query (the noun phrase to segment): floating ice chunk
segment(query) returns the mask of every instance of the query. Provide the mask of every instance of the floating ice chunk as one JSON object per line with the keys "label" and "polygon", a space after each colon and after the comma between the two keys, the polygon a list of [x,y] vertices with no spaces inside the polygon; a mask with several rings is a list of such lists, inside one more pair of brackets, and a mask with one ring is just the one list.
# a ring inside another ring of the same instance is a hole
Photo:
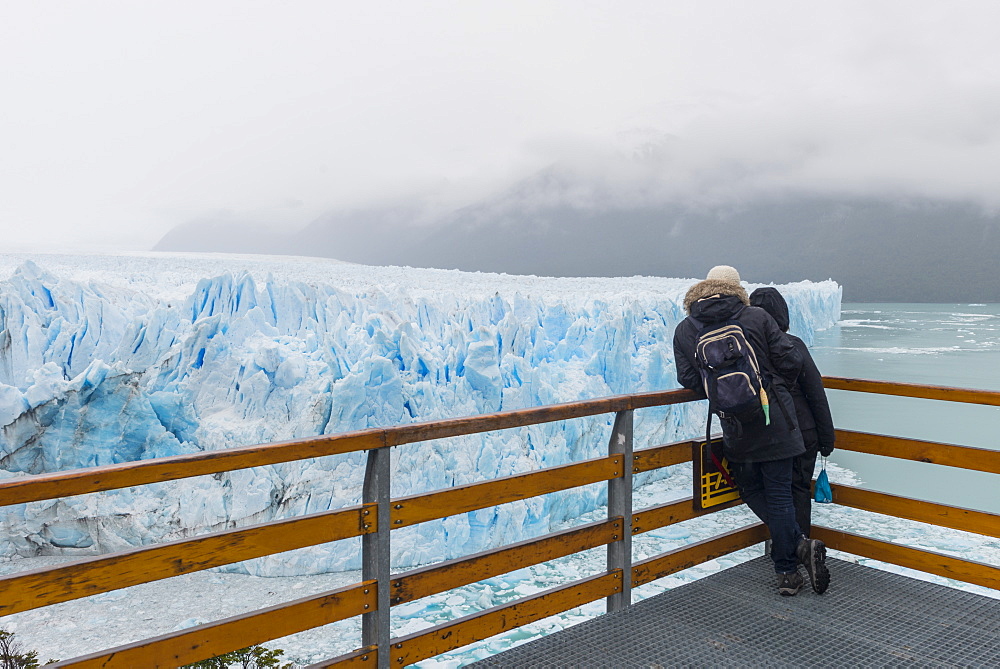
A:
{"label": "floating ice chunk", "polygon": [[485,585],[479,597],[476,601],[476,603],[480,608],[485,609],[490,608],[494,606],[494,601],[493,590],[489,585]]}
{"label": "floating ice chunk", "polygon": [[515,587],[514,591],[520,595],[527,596],[535,594],[544,590],[544,588],[533,582],[523,583]]}
{"label": "floating ice chunk", "polygon": [[125,590],[116,590],[91,596],[91,601],[104,603],[118,601],[127,598],[130,594]]}
{"label": "floating ice chunk", "polygon": [[41,536],[53,546],[60,548],[87,548],[93,545],[94,541],[84,527],[70,521],[56,524],[48,525],[42,530]]}
{"label": "floating ice chunk", "polygon": [[434,622],[420,618],[412,617],[405,620],[405,622],[397,629],[393,629],[393,636],[399,637],[415,633],[427,628],[433,626]]}
{"label": "floating ice chunk", "polygon": [[671,525],[661,534],[668,539],[685,539],[691,536],[691,532],[687,528],[676,525]]}
{"label": "floating ice chunk", "polygon": [[409,602],[393,607],[393,614],[405,619],[418,616],[427,610],[427,603],[423,601],[417,600],[419,601]]}
{"label": "floating ice chunk", "polygon": [[925,533],[921,533],[921,540],[930,547],[948,551],[961,552],[967,551],[973,549],[977,544],[968,538],[957,536],[940,535]]}

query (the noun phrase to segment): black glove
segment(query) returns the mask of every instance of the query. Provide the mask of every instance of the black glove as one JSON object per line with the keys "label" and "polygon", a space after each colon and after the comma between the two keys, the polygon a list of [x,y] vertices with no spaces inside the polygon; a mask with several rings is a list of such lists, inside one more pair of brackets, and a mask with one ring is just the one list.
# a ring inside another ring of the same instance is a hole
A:
{"label": "black glove", "polygon": [[830,444],[826,444],[820,447],[819,450],[820,454],[824,457],[828,457],[834,450],[834,446],[831,442]]}

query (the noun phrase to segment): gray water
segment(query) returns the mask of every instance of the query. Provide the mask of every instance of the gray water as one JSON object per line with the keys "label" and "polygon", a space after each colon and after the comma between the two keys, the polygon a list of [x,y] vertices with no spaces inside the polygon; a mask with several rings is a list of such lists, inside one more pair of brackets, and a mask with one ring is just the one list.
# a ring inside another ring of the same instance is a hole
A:
{"label": "gray water", "polygon": [[[929,384],[1000,391],[1000,304],[844,304],[840,324],[829,330],[818,333],[811,351],[823,375]],[[920,399],[890,397],[844,391],[828,391],[836,427],[989,449],[1000,450],[1000,408]],[[976,472],[837,450],[829,459],[858,473],[864,482],[862,487],[952,505],[1000,513],[1000,475]]]}

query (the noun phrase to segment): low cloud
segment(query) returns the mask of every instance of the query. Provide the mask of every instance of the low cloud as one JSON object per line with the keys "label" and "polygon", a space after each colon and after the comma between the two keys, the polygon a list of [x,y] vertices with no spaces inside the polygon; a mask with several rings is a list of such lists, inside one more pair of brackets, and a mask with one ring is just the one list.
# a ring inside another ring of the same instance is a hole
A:
{"label": "low cloud", "polygon": [[0,60],[16,65],[0,72],[5,102],[0,134],[0,227],[13,248],[148,248],[172,226],[224,212],[258,223],[262,212],[277,226],[304,226],[326,212],[419,198],[441,209],[483,200],[546,168],[578,176],[552,188],[580,208],[627,200],[714,203],[784,192],[960,199],[996,209],[1000,114],[995,72],[1000,50],[995,34],[1000,8],[993,1],[817,4],[770,0],[749,4],[686,2],[406,3],[244,2],[94,3],[21,4],[9,8],[0,29]]}

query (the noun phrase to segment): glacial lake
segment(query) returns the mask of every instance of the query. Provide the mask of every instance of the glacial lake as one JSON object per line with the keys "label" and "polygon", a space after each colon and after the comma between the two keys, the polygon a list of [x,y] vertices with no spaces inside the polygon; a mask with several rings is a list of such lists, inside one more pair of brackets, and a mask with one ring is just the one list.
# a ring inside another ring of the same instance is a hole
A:
{"label": "glacial lake", "polygon": [[[1000,391],[1000,304],[904,304],[844,303],[839,325],[818,333],[811,350],[822,374],[828,375]],[[835,423],[839,428],[1000,450],[1000,408],[920,399],[891,397],[843,391],[828,391]],[[946,504],[1000,513],[1000,476],[838,450],[829,459],[858,473],[864,483],[862,487]]]}

